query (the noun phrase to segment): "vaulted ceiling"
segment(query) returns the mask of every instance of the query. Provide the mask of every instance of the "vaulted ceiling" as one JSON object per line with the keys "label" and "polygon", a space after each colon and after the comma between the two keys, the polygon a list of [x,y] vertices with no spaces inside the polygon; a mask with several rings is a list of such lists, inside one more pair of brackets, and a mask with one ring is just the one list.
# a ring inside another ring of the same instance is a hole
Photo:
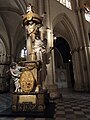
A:
{"label": "vaulted ceiling", "polygon": [[[24,30],[24,28],[22,26],[22,16],[25,12],[26,11],[26,7],[27,3],[33,3],[37,1],[35,0],[0,0],[0,26],[2,26],[0,29],[3,29],[3,32],[7,31],[6,32],[10,43],[13,44],[13,42],[16,42],[16,44],[20,43],[21,40],[25,39]],[[90,0],[83,0],[85,4],[86,3],[90,8]]]}
{"label": "vaulted ceiling", "polygon": [[20,34],[20,31],[23,31],[21,24],[22,22],[22,16],[25,12],[26,6],[26,4],[24,0],[23,1],[15,0],[0,0],[0,14],[2,21],[2,22],[0,22],[1,24],[3,22],[3,24],[6,29],[9,39],[11,39],[15,40],[15,37],[19,31]]}
{"label": "vaulted ceiling", "polygon": [[[0,29],[4,32],[2,33],[6,33],[2,36],[5,38],[9,38],[7,40],[9,43],[10,44],[9,47],[13,45],[17,45],[14,47],[16,50],[16,46],[22,41],[23,41],[24,38],[25,40],[24,27],[22,25],[22,16],[25,12],[26,11],[26,7],[27,3],[31,2],[33,0],[0,0]],[[8,35],[7,36],[7,37],[4,36]]]}

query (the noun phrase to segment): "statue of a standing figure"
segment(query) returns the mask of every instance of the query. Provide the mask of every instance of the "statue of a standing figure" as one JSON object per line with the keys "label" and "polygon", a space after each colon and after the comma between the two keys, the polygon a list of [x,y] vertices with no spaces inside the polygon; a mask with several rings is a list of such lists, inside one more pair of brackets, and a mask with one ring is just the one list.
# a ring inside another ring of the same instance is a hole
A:
{"label": "statue of a standing figure", "polygon": [[36,36],[35,42],[33,48],[33,50],[36,54],[37,61],[41,61],[42,62],[43,58],[42,60],[42,55],[44,51],[45,53],[45,46],[43,42],[40,38],[39,36]]}

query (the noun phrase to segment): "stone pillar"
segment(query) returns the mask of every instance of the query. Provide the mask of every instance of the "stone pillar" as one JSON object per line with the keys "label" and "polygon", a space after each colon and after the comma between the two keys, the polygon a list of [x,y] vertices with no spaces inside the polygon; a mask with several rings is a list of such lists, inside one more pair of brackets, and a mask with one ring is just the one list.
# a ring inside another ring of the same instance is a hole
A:
{"label": "stone pillar", "polygon": [[43,19],[42,22],[43,26],[39,29],[40,33],[40,37],[42,41],[43,40],[45,36],[46,28],[46,15],[44,9],[44,4],[43,0],[38,0],[39,10],[40,17],[41,15]]}
{"label": "stone pillar", "polygon": [[47,28],[51,28],[51,24],[50,15],[50,1],[48,0],[43,1],[45,2],[45,6],[46,18],[46,26]]}
{"label": "stone pillar", "polygon": [[51,47],[53,48],[51,52],[51,56],[52,64],[52,69],[53,79],[53,83],[57,82],[55,80],[55,61],[54,52],[55,54],[54,49],[54,41],[53,32],[51,32]]}
{"label": "stone pillar", "polygon": [[55,72],[54,63],[54,53],[53,49],[50,53],[50,47],[53,47],[53,33],[51,29],[51,25],[50,14],[50,7],[49,9],[50,5],[50,1],[49,0],[45,0],[47,1],[43,1],[45,2],[45,6],[46,18],[46,30],[47,36],[46,34],[47,38],[47,51],[48,55],[47,53],[47,59],[49,63],[47,65],[47,84],[50,85],[54,84],[55,78],[55,74],[54,70]]}
{"label": "stone pillar", "polygon": [[88,88],[86,88],[90,90],[90,63],[89,56],[90,58],[89,48],[88,50],[89,43],[89,39],[86,27],[86,23],[85,25],[86,22],[84,14],[85,10],[84,12],[81,8],[81,12],[80,10],[82,20],[83,30],[84,37],[83,41],[84,45],[82,47],[85,61],[84,65],[85,64],[86,64],[84,70],[85,73],[84,73],[86,77],[85,80],[85,82],[87,78],[87,82],[89,85],[88,87],[89,87],[89,88]]}
{"label": "stone pillar", "polygon": [[84,84],[83,87],[85,88],[82,88],[86,91],[90,90],[89,89],[89,86],[88,75],[86,62],[86,58],[84,52],[85,52],[84,49],[80,49],[79,51],[80,59],[81,68],[82,74],[81,73],[82,77],[82,80]]}
{"label": "stone pillar", "polygon": [[[79,55],[77,51],[75,51],[72,55],[73,69],[74,74],[75,86],[74,86],[76,91],[83,91],[83,81],[81,76],[82,74],[81,73],[81,69],[79,68],[81,68],[80,64]],[[73,63],[73,61],[74,61],[74,62]]]}
{"label": "stone pillar", "polygon": [[84,14],[85,10],[84,6],[83,5],[83,1],[79,0],[77,2],[77,15],[78,21],[79,25],[78,23],[80,30],[81,35],[81,39],[80,43],[81,41],[80,48],[81,49],[83,49],[83,53],[81,50],[80,52],[81,66],[82,70],[81,68],[82,72],[83,78],[82,77],[83,81],[85,81],[85,83],[89,84],[85,86],[87,86],[87,88],[85,89],[89,90],[90,88],[90,63],[89,58],[90,56],[88,47],[89,45],[88,35],[86,27],[86,22]]}
{"label": "stone pillar", "polygon": [[52,70],[53,72],[53,70],[52,63],[53,65],[52,60],[52,52],[50,52],[50,47],[52,47],[51,42],[52,41],[51,36],[51,30],[47,29],[47,62],[48,60],[47,67],[47,83],[48,85],[53,84],[54,84],[54,80]]}
{"label": "stone pillar", "polygon": [[43,10],[43,0],[38,0],[39,10],[39,14],[42,15],[44,11]]}

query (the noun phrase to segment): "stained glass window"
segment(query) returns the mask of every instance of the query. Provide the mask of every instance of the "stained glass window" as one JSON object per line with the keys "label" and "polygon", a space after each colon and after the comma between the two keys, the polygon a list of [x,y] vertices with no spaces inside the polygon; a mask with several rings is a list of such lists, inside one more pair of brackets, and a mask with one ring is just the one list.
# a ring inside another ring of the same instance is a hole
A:
{"label": "stained glass window", "polygon": [[70,9],[72,9],[71,4],[71,0],[56,0],[65,6]]}

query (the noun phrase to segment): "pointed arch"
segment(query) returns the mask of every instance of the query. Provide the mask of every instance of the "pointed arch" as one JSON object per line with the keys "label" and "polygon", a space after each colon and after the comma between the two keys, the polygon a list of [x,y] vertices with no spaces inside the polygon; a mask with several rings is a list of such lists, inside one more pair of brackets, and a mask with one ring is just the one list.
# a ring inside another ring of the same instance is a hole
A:
{"label": "pointed arch", "polygon": [[6,47],[0,35],[0,63],[6,62]]}
{"label": "pointed arch", "polygon": [[[65,13],[63,13],[58,15],[57,15],[53,21],[52,23],[53,25],[53,31],[55,27],[55,26],[59,24],[57,23],[60,23],[64,26],[65,30],[68,34],[69,40],[65,38],[70,46],[70,49],[73,50],[78,48],[79,46],[78,39],[75,28],[74,27],[72,23],[68,17]],[[64,37],[64,36],[63,35],[63,37]]]}
{"label": "pointed arch", "polygon": [[4,45],[6,50],[6,54],[10,55],[8,54],[10,54],[10,50],[6,42],[5,41],[5,40],[1,34],[0,33],[0,38],[2,41]]}

